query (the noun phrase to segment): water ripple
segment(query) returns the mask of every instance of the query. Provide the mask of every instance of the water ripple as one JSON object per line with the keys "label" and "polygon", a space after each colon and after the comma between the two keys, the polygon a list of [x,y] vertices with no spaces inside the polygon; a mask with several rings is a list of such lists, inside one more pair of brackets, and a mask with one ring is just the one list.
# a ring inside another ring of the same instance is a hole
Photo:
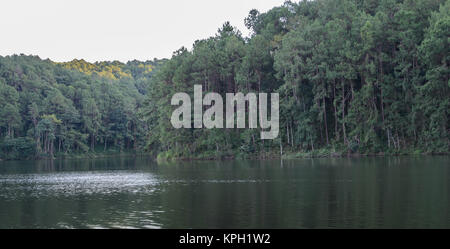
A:
{"label": "water ripple", "polygon": [[0,196],[5,197],[9,197],[13,196],[17,198],[19,193],[29,196],[37,196],[60,195],[67,196],[83,194],[110,194],[127,192],[133,193],[154,191],[156,185],[160,182],[153,174],[145,172],[130,172],[124,171],[94,172],[69,172],[41,174],[28,174],[6,175],[0,176],[0,185],[2,189]]}

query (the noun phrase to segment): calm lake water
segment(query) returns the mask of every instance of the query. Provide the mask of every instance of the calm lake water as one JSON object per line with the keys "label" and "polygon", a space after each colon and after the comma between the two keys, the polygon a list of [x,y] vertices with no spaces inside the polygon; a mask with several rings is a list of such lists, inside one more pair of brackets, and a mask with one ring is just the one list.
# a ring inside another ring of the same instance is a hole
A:
{"label": "calm lake water", "polygon": [[158,165],[149,158],[136,158],[128,157],[85,160],[27,161],[0,162],[0,228],[450,228],[450,156],[431,156],[427,157],[394,157],[249,161],[187,162],[163,164]]}

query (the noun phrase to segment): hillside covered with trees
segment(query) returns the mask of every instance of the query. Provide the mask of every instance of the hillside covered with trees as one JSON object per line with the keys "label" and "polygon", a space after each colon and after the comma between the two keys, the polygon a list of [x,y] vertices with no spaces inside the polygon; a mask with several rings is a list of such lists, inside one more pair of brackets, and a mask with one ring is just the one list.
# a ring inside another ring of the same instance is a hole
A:
{"label": "hillside covered with trees", "polygon": [[[192,50],[180,48],[152,79],[145,106],[145,114],[150,128],[148,146],[149,151],[160,151],[160,158],[179,157],[195,157],[212,158],[242,155],[266,155],[270,152],[288,151],[294,154],[327,155],[353,153],[405,153],[448,152],[450,145],[449,129],[450,91],[449,72],[450,0],[315,0],[296,3],[288,2],[265,13],[253,9],[245,20],[246,25],[252,32],[251,37],[243,37],[237,29],[226,23],[220,28],[215,36],[195,42]],[[280,96],[280,134],[277,139],[269,141],[259,140],[259,129],[174,129],[170,125],[170,115],[174,108],[170,104],[170,96],[177,92],[192,93],[194,84],[202,85],[204,94],[208,92],[217,92],[223,95],[228,92],[278,92]]]}
{"label": "hillside covered with trees", "polygon": [[[161,158],[216,158],[242,156],[299,155],[340,155],[350,153],[374,154],[423,153],[448,153],[450,149],[450,91],[449,72],[450,0],[316,0],[312,1],[288,2],[265,13],[251,10],[244,23],[251,31],[250,37],[245,37],[227,21],[214,36],[196,41],[191,49],[182,48],[174,52],[170,60],[89,63],[83,60],[58,63],[32,56],[17,55],[0,58],[0,159],[8,159],[52,157],[58,155],[129,151],[145,151]],[[260,129],[174,129],[170,124],[170,117],[175,107],[170,104],[171,96],[178,92],[192,93],[196,84],[202,85],[203,93],[216,92],[223,96],[230,92],[277,92],[280,96],[280,134],[275,140],[260,140]]]}
{"label": "hillside covered with trees", "polygon": [[138,111],[143,104],[147,83],[153,73],[163,62],[158,60],[142,62],[132,61],[126,64],[118,62],[108,62],[90,63],[80,60],[64,63],[55,63],[49,60],[42,60],[36,56],[14,55],[0,58],[0,126],[0,159],[46,158],[61,155],[102,152],[115,153],[123,151],[134,151],[142,149],[145,144],[147,127]]}

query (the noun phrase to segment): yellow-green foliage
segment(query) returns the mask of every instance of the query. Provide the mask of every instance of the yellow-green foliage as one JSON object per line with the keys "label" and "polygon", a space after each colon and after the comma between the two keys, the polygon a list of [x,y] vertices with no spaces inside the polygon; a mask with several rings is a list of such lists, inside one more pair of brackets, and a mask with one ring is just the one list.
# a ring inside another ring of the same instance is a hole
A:
{"label": "yellow-green foliage", "polygon": [[140,64],[138,66],[139,68],[143,68],[144,70],[144,74],[146,74],[152,72],[153,68],[152,65],[148,65]]}
{"label": "yellow-green foliage", "polygon": [[57,63],[68,69],[74,69],[89,75],[96,74],[102,77],[108,78],[114,80],[129,77],[127,78],[132,78],[131,72],[127,69],[125,64],[116,61],[112,62],[103,62],[89,63],[82,59],[80,60],[75,59],[69,62]]}
{"label": "yellow-green foliage", "polygon": [[55,114],[48,115],[44,114],[43,116],[42,114],[42,119],[46,119],[50,120],[54,123],[57,124],[61,124],[62,122],[62,120],[58,119]]}

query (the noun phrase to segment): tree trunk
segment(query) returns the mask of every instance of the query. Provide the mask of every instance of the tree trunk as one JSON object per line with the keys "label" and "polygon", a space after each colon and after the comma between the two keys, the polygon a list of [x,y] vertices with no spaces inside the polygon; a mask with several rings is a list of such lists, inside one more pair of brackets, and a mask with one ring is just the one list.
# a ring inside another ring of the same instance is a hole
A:
{"label": "tree trunk", "polygon": [[337,109],[336,104],[336,83],[334,79],[333,88],[333,105],[334,111],[335,127],[335,136],[336,140],[339,140],[338,125]]}
{"label": "tree trunk", "polygon": [[381,56],[379,56],[380,70],[380,101],[382,116],[383,127],[385,123],[384,107],[383,94],[382,82],[383,80],[383,70]]}
{"label": "tree trunk", "polygon": [[292,147],[294,147],[294,139],[293,130],[294,130],[291,122],[291,127],[290,132],[291,130],[291,134],[290,138],[291,136]]}
{"label": "tree trunk", "polygon": [[390,137],[389,130],[388,128],[386,132],[387,134],[388,144],[388,148],[390,148]]}
{"label": "tree trunk", "polygon": [[94,149],[95,136],[92,134],[91,137],[91,151],[95,150]]}
{"label": "tree trunk", "polygon": [[54,145],[53,141],[50,141],[50,155],[53,160],[54,152],[53,154],[54,149]]}
{"label": "tree trunk", "polygon": [[345,86],[343,81],[342,84],[342,115],[342,124],[343,134],[344,142],[346,145],[347,141],[345,125]]}
{"label": "tree trunk", "polygon": [[287,141],[288,141],[287,145],[289,145],[290,140],[290,136],[288,122],[286,122],[287,137]]}
{"label": "tree trunk", "polygon": [[323,104],[324,120],[325,128],[326,138],[327,146],[329,143],[329,138],[327,124],[326,106],[325,96],[324,98],[323,96]]}
{"label": "tree trunk", "polygon": [[280,154],[282,157],[283,153],[282,140],[282,136],[280,136],[280,140],[279,144],[280,148]]}

